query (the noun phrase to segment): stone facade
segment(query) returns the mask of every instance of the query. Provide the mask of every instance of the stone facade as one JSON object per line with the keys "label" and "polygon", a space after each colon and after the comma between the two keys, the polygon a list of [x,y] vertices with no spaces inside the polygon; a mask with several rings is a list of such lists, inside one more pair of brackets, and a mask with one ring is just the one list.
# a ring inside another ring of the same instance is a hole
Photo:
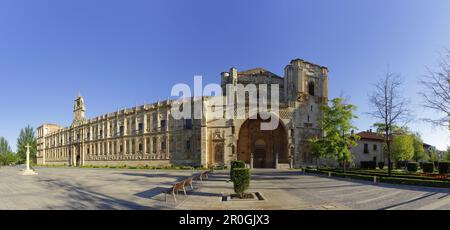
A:
{"label": "stone facade", "polygon": [[352,154],[354,161],[356,167],[360,167],[361,161],[373,161],[377,162],[385,162],[385,159],[383,153],[384,139],[382,135],[375,133],[370,130],[358,133],[356,134],[361,137],[356,146],[351,149]]}
{"label": "stone facade", "polygon": [[320,107],[328,102],[328,69],[300,59],[294,59],[285,68],[284,78],[262,68],[258,68],[240,72],[235,68],[221,74],[221,85],[224,93],[227,85],[231,85],[233,90],[229,93],[237,94],[237,85],[260,84],[277,84],[280,90],[279,113],[280,125],[273,131],[264,131],[259,129],[262,119],[248,119],[248,110],[245,119],[236,117],[236,110],[233,118],[216,119],[211,116],[215,100],[227,100],[227,96],[202,97],[193,99],[205,108],[201,119],[174,119],[170,112],[174,102],[169,100],[148,105],[146,104],[136,107],[102,115],[92,119],[86,119],[85,114],[86,108],[82,96],[77,96],[74,107],[74,119],[72,125],[64,128],[53,124],[45,124],[37,128],[38,149],[37,156],[38,164],[95,165],[192,165],[196,166],[227,165],[234,159],[244,160],[248,164],[253,163],[253,167],[273,168],[301,166],[313,163],[307,147],[307,139],[312,136],[318,136],[322,134],[318,121],[322,114]]}

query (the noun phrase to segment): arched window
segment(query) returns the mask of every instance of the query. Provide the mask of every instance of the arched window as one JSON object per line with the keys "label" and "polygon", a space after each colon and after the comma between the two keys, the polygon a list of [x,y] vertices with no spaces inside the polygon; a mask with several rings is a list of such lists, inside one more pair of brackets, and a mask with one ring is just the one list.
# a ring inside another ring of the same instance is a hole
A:
{"label": "arched window", "polygon": [[309,82],[308,85],[308,91],[309,95],[314,96],[314,87],[315,89],[314,84],[313,82]]}

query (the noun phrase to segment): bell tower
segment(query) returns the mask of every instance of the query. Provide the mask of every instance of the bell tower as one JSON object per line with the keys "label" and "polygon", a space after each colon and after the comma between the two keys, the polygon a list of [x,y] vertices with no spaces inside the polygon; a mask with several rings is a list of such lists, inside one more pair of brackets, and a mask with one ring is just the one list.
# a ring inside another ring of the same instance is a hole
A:
{"label": "bell tower", "polygon": [[74,102],[74,110],[73,108],[74,117],[73,124],[76,125],[83,123],[86,119],[85,114],[86,110],[83,97],[79,94],[78,95]]}
{"label": "bell tower", "polygon": [[295,107],[309,101],[312,103],[321,104],[326,104],[328,100],[328,68],[311,63],[310,63],[301,59],[294,59],[285,67],[284,90],[285,100],[289,107]]}

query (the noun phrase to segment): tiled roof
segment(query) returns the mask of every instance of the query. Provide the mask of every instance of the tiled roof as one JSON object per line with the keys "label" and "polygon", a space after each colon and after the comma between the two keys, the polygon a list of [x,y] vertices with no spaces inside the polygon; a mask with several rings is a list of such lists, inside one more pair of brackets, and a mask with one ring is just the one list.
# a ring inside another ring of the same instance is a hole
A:
{"label": "tiled roof", "polygon": [[240,74],[240,76],[257,75],[269,75],[269,76],[281,78],[281,77],[263,68],[258,67],[258,68],[251,69],[243,71],[238,72],[238,77]]}
{"label": "tiled roof", "polygon": [[384,141],[384,136],[380,134],[374,132],[370,132],[364,131],[356,134],[362,138],[360,139],[373,140]]}

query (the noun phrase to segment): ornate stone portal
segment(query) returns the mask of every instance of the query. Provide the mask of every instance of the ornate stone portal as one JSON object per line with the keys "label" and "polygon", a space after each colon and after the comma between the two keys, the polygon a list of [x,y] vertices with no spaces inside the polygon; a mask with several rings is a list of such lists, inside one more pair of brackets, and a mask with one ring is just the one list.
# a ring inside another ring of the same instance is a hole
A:
{"label": "ornate stone portal", "polygon": [[[262,68],[257,68],[239,72],[234,68],[221,74],[221,85],[224,93],[228,84],[232,86],[231,94],[237,94],[237,85],[260,84],[277,84],[280,90],[279,109],[278,117],[281,122],[276,129],[271,131],[262,131],[259,126],[262,120],[237,119],[236,113],[231,119],[212,119],[210,115],[213,100],[221,99],[220,96],[195,98],[208,112],[204,113],[202,119],[185,119],[177,120],[172,117],[170,112],[173,102],[169,100],[120,110],[90,119],[86,119],[84,98],[79,95],[75,100],[73,109],[74,117],[71,127],[64,127],[53,124],[45,124],[37,128],[37,164],[63,164],[75,166],[90,165],[128,165],[195,165],[228,165],[232,159],[243,159],[248,165],[253,154],[253,167],[270,168],[277,168],[307,165],[313,163],[306,144],[309,137],[321,135],[321,130],[317,120],[322,116],[321,106],[328,101],[328,69],[300,59],[294,59],[284,69],[284,78]],[[268,99],[272,96],[269,91]],[[225,101],[226,95],[222,98]]]}
{"label": "ornate stone portal", "polygon": [[261,118],[255,120],[249,120],[245,121],[240,130],[238,142],[238,160],[242,160],[249,164],[251,155],[253,152],[253,168],[273,168],[277,167],[276,162],[277,154],[278,156],[278,163],[288,164],[287,137],[287,131],[280,122],[277,129],[268,131],[264,131],[260,130]]}

